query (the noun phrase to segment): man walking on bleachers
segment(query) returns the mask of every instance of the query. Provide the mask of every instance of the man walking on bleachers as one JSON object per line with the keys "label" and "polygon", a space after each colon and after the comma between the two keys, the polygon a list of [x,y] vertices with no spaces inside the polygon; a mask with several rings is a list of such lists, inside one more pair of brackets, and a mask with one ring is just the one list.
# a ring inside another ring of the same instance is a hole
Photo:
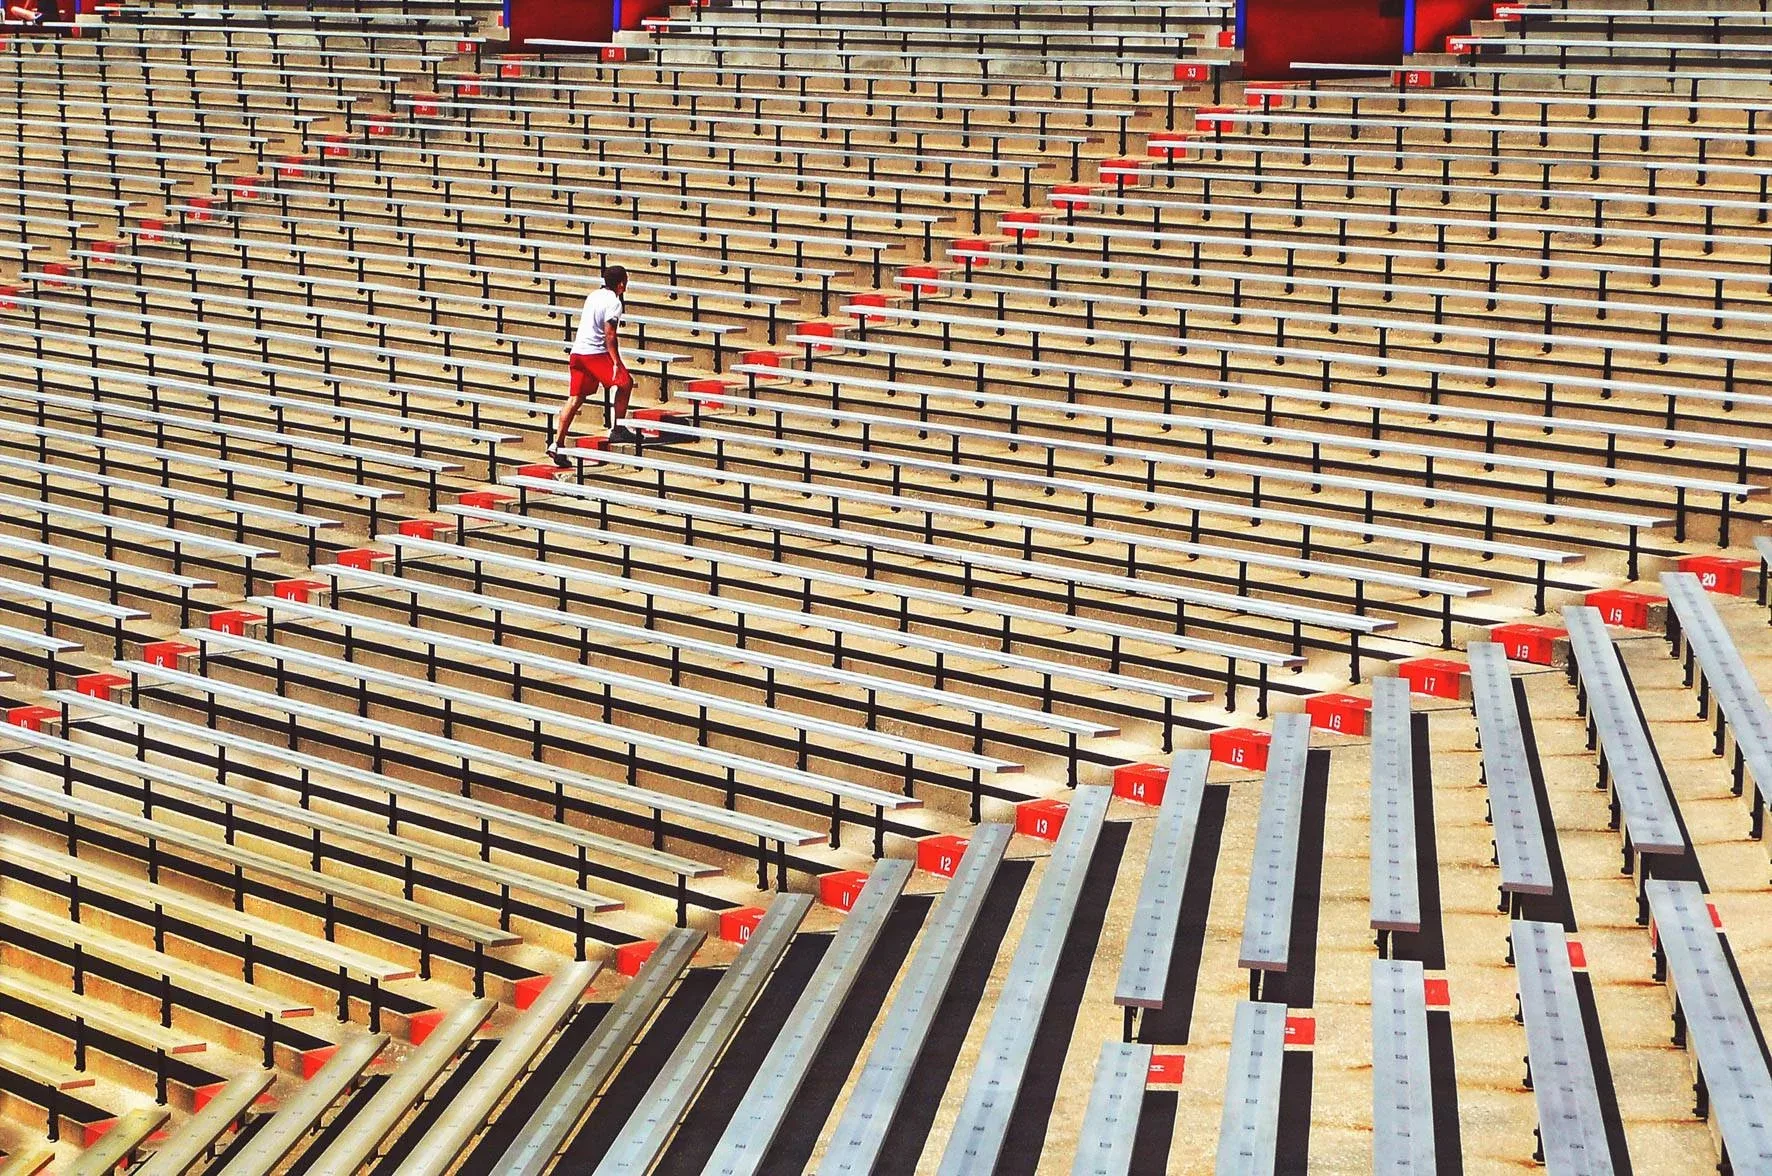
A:
{"label": "man walking on bleachers", "polygon": [[586,298],[570,359],[570,388],[548,455],[562,469],[571,465],[564,451],[569,430],[585,399],[601,389],[606,395],[605,406],[609,443],[625,443],[634,440],[632,431],[615,423],[626,416],[634,381],[621,356],[618,336],[628,275],[622,266],[607,266],[602,273],[602,286]]}

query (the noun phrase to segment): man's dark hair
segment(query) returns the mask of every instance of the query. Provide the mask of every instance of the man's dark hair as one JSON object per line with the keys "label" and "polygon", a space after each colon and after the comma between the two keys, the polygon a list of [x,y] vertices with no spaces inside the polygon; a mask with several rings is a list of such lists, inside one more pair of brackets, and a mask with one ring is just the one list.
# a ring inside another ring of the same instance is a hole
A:
{"label": "man's dark hair", "polygon": [[603,287],[611,289],[628,282],[628,273],[624,267],[618,265],[603,267],[602,276]]}

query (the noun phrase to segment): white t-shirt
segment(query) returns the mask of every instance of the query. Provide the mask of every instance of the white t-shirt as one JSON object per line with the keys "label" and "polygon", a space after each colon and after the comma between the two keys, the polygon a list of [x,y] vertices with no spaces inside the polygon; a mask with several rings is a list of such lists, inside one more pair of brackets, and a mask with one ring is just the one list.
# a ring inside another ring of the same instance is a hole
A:
{"label": "white t-shirt", "polygon": [[591,293],[585,300],[576,338],[572,350],[573,354],[585,354],[600,355],[606,353],[607,344],[606,331],[614,329],[619,323],[624,311],[622,299],[607,288],[599,288]]}

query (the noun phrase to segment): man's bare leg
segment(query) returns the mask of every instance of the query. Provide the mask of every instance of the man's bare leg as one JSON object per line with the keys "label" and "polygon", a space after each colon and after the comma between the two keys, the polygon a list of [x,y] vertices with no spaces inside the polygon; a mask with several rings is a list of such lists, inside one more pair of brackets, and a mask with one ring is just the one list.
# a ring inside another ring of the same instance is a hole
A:
{"label": "man's bare leg", "polygon": [[569,396],[559,416],[552,449],[564,448],[570,428],[583,404],[583,396]]}

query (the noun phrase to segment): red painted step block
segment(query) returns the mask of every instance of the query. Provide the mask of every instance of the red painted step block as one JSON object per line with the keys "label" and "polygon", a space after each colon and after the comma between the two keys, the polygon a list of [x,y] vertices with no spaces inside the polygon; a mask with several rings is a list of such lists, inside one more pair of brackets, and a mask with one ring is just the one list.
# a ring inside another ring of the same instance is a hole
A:
{"label": "red painted step block", "polygon": [[1622,589],[1591,591],[1584,599],[1584,603],[1599,610],[1604,624],[1635,629],[1647,629],[1652,627],[1651,611],[1666,606],[1665,596]]}
{"label": "red painted step block", "polygon": [[49,262],[44,267],[44,272],[50,279],[46,284],[53,288],[59,288],[65,284],[57,279],[63,278],[71,275],[72,269],[69,263],[61,262]]}
{"label": "red painted step block", "polygon": [[737,382],[715,377],[690,380],[686,386],[686,391],[690,393],[708,395],[720,395],[733,388],[742,386]]}
{"label": "red painted step block", "polygon": [[304,1081],[312,1079],[337,1051],[337,1045],[329,1045],[313,1049],[302,1051],[299,1057],[300,1072]]}
{"label": "red painted step block", "polygon": [[1397,663],[1398,675],[1408,682],[1412,692],[1437,697],[1459,699],[1465,696],[1465,675],[1469,672],[1466,663],[1443,658],[1416,658]]}
{"label": "red painted step block", "polygon": [[1695,574],[1705,590],[1725,595],[1740,596],[1746,589],[1746,577],[1749,570],[1758,567],[1754,561],[1721,556],[1690,556],[1679,559],[1678,570]]}
{"label": "red painted step block", "polygon": [[1050,200],[1055,207],[1069,209],[1087,206],[1095,196],[1096,185],[1085,183],[1067,183],[1056,185],[1051,189]]}
{"label": "red painted step block", "polygon": [[646,961],[657,949],[659,945],[656,941],[640,941],[619,947],[615,954],[616,969],[623,975],[632,977],[638,974]]}
{"label": "red painted step block", "polygon": [[345,549],[336,554],[334,561],[340,566],[363,570],[371,570],[375,563],[393,559],[393,554],[370,548]]}
{"label": "red painted step block", "polygon": [[78,676],[75,681],[75,689],[80,694],[103,700],[110,700],[114,692],[130,684],[130,679],[121,675],[103,672]]}
{"label": "red painted step block", "polygon": [[932,265],[915,265],[906,267],[899,272],[898,285],[917,285],[921,293],[931,295],[936,294],[939,288],[935,285],[925,284],[918,285],[918,280],[940,279],[942,270]]}
{"label": "red painted step block", "polygon": [[1134,763],[1117,766],[1113,774],[1113,794],[1117,797],[1152,806],[1160,805],[1165,795],[1168,769],[1165,765],[1149,763]]}
{"label": "red painted step block", "polygon": [[8,725],[19,726],[32,731],[40,731],[44,722],[55,721],[60,718],[61,711],[53,707],[38,705],[27,705],[9,708],[5,713],[5,720]]}
{"label": "red painted step block", "polygon": [[939,835],[920,839],[917,844],[917,864],[920,869],[945,877],[953,877],[969,843],[968,839],[955,835]]}
{"label": "red painted step block", "polygon": [[553,481],[563,472],[561,468],[549,462],[531,464],[520,466],[516,472],[519,476],[534,479]]}
{"label": "red painted step block", "polygon": [[323,158],[337,158],[348,157],[351,153],[351,148],[346,136],[334,134],[324,137],[321,153]]}
{"label": "red painted step block", "polygon": [[420,93],[414,95],[412,110],[415,117],[428,118],[436,117],[440,111],[440,100],[439,95],[432,93]]}
{"label": "red painted step block", "polygon": [[1492,19],[1505,22],[1514,22],[1522,19],[1522,11],[1519,5],[1502,3],[1492,3]]}
{"label": "red painted step block", "polygon": [[1195,115],[1195,130],[1203,132],[1227,131],[1235,128],[1236,122],[1227,116],[1237,113],[1236,108],[1223,106],[1197,108]]}
{"label": "red painted step block", "polygon": [[393,122],[389,116],[371,116],[367,121],[366,131],[371,137],[383,137],[391,135],[393,130]]}
{"label": "red painted step block", "polygon": [[412,1014],[407,1020],[409,1042],[415,1046],[423,1043],[442,1021],[444,1013],[439,1009],[428,1009]]}
{"label": "red painted step block", "polygon": [[1180,1085],[1183,1080],[1185,1064],[1185,1054],[1160,1054],[1152,1053],[1147,1073],[1147,1085],[1160,1085],[1165,1086]]}
{"label": "red painted step block", "polygon": [[95,259],[95,264],[104,265],[112,264],[119,245],[117,240],[102,240],[93,243],[92,248],[93,253],[97,255]]}
{"label": "red painted step block", "polygon": [[1123,157],[1103,160],[1098,166],[1098,176],[1101,182],[1123,186],[1128,183],[1135,183],[1143,176],[1144,170],[1150,161],[1145,158]]}
{"label": "red painted step block", "polygon": [[458,496],[458,504],[483,509],[494,509],[499,502],[511,500],[514,496],[503,491],[491,490],[484,490],[465,493]]}
{"label": "red painted step block", "polygon": [[188,220],[195,223],[205,223],[212,219],[213,198],[209,196],[194,196],[187,202],[189,210],[186,215]]}
{"label": "red painted step block", "polygon": [[535,1002],[550,984],[552,977],[544,973],[521,978],[513,984],[513,1005],[519,1010],[526,1010]]}
{"label": "red painted step block", "polygon": [[88,1148],[93,1146],[107,1134],[119,1121],[115,1118],[108,1118],[81,1125],[80,1134],[81,1147]]}
{"label": "red painted step block", "polygon": [[782,355],[778,352],[767,350],[757,350],[744,353],[741,357],[741,362],[746,365],[770,367],[780,367],[782,362]]}
{"label": "red painted step block", "polygon": [[755,929],[764,913],[763,908],[753,907],[743,907],[721,913],[719,919],[719,935],[722,940],[741,944],[747,941]]}
{"label": "red painted step block", "polygon": [[1450,1004],[1449,981],[1444,978],[1424,978],[1424,1002],[1429,1009],[1442,1009],[1449,1008]]}
{"label": "red painted step block", "polygon": [[[793,330],[794,334],[810,337],[836,339],[836,328],[834,324],[822,321],[807,321],[796,324]],[[833,349],[833,344],[816,343],[811,345],[815,351],[828,351]]]}
{"label": "red painted step block", "polygon": [[143,660],[153,665],[175,669],[184,656],[197,652],[197,646],[188,643],[177,641],[159,641],[144,644],[141,651]]}
{"label": "red painted step block", "polygon": [[1219,31],[1217,38],[1217,47],[1222,48],[1235,48],[1237,44],[1236,39],[1236,32],[1234,28],[1227,28]]}
{"label": "red painted step block", "polygon": [[1329,693],[1306,698],[1305,709],[1311,719],[1312,726],[1351,735],[1363,735],[1367,733],[1372,703],[1370,699],[1343,693]]}
{"label": "red painted step block", "polygon": [[1174,81],[1188,83],[1196,83],[1209,81],[1211,77],[1211,68],[1208,63],[1196,61],[1182,61],[1176,63],[1174,69]]}
{"label": "red painted step block", "polygon": [[1210,757],[1212,761],[1224,763],[1254,771],[1264,770],[1267,763],[1271,733],[1244,728],[1213,731],[1209,737]]}
{"label": "red painted step block", "polygon": [[950,246],[950,254],[966,265],[974,265],[988,260],[992,252],[992,242],[982,238],[964,238],[954,241]]}
{"label": "red painted step block", "polygon": [[1047,798],[1023,802],[1016,807],[1016,832],[1047,841],[1055,841],[1060,834],[1069,806],[1068,802],[1056,799]]}
{"label": "red painted step block", "polygon": [[273,586],[273,593],[276,598],[285,599],[302,603],[307,603],[312,593],[326,589],[329,585],[323,581],[304,579],[289,579],[276,582]]}
{"label": "red painted step block", "polygon": [[846,911],[851,910],[867,881],[868,873],[860,870],[845,870],[822,875],[818,881],[819,900],[824,904]]}
{"label": "red painted step block", "polygon": [[265,620],[262,615],[244,610],[220,610],[208,614],[208,628],[220,632],[235,635],[242,635],[248,625],[256,624]]}
{"label": "red painted step block", "polygon": [[600,51],[600,60],[605,63],[624,63],[628,60],[626,48],[621,46],[605,46]]}
{"label": "red painted step block", "polygon": [[1559,627],[1526,623],[1497,625],[1489,630],[1490,639],[1502,645],[1507,657],[1512,660],[1541,665],[1551,665],[1555,660],[1558,641],[1567,640],[1567,631]]}
{"label": "red painted step block", "polygon": [[1448,35],[1445,40],[1445,50],[1448,54],[1459,55],[1467,54],[1474,51],[1473,38],[1465,35]]}
{"label": "red painted step block", "polygon": [[1285,1047],[1314,1048],[1316,1036],[1316,1021],[1314,1016],[1295,1015],[1286,1017],[1284,1035]]}
{"label": "red painted step block", "polygon": [[476,75],[460,75],[456,80],[456,92],[459,97],[479,97],[482,93],[482,79]]}
{"label": "red painted step block", "polygon": [[400,535],[430,539],[434,539],[437,532],[451,525],[447,520],[429,519],[405,519],[399,522],[397,530]]}
{"label": "red painted step block", "polygon": [[1567,940],[1567,946],[1570,964],[1573,970],[1585,970],[1587,966],[1584,947],[1579,940],[1571,938]]}
{"label": "red painted step block", "polygon": [[[863,293],[853,296],[849,301],[852,306],[861,307],[879,307],[884,308],[887,304],[886,294],[878,293]],[[884,320],[884,316],[868,314],[864,311],[853,310],[849,313],[859,321],[864,322],[875,322]]]}
{"label": "red painted step block", "polygon": [[1039,235],[1040,227],[1044,222],[1042,215],[1035,210],[1018,210],[1003,213],[999,219],[1000,226],[1007,226],[1006,232],[1020,239],[1036,239]]}
{"label": "red painted step block", "polygon": [[1406,88],[1432,88],[1438,85],[1435,71],[1423,69],[1411,69],[1393,72],[1393,83]]}
{"label": "red painted step block", "polygon": [[499,63],[498,73],[501,78],[514,79],[522,77],[522,63],[517,61],[507,61]]}
{"label": "red painted step block", "polygon": [[16,287],[0,287],[0,310],[16,310],[18,306],[17,299],[21,291]]}
{"label": "red painted step block", "polygon": [[286,155],[280,161],[276,170],[277,177],[291,179],[304,177],[306,171],[306,157],[301,155]]}

